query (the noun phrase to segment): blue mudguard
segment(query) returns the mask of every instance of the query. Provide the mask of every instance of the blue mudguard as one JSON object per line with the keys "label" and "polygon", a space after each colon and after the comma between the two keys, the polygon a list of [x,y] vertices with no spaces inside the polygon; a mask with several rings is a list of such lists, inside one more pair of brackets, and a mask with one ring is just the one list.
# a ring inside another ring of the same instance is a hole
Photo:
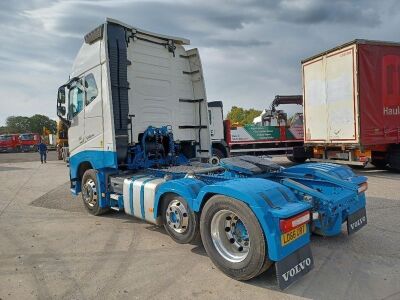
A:
{"label": "blue mudguard", "polygon": [[[366,200],[364,191],[360,191],[360,187],[367,182],[367,178],[363,176],[357,176],[349,167],[326,163],[308,163],[287,168],[279,175],[282,184],[290,188],[300,200],[306,200],[312,205],[314,214],[313,225],[313,229],[316,233],[328,236],[333,236],[341,233],[342,224],[347,221],[355,214],[365,210]],[[366,216],[365,213],[360,215],[364,219],[366,224]]]}
{"label": "blue mudguard", "polygon": [[297,199],[291,190],[280,184],[269,180],[258,178],[242,178],[229,180],[207,185],[202,181],[192,178],[183,178],[174,180],[168,181],[159,188],[156,194],[154,208],[155,218],[158,214],[158,203],[164,193],[173,192],[185,198],[192,210],[196,212],[200,212],[205,202],[214,194],[224,195],[245,203],[250,207],[257,218],[263,230],[266,240],[269,258],[274,261],[279,261],[310,242],[309,232],[309,227],[307,233],[285,246],[281,246],[281,235],[279,224],[280,219],[288,218],[310,209],[310,205]]}

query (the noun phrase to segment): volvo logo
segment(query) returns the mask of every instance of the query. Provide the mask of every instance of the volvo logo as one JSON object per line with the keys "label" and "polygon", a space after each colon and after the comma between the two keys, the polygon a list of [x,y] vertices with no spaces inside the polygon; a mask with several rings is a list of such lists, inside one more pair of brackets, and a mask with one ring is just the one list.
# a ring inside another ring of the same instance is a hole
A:
{"label": "volvo logo", "polygon": [[363,217],[356,221],[350,224],[351,229],[353,230],[362,225],[366,222],[366,216],[363,216]]}
{"label": "volvo logo", "polygon": [[296,265],[288,271],[286,273],[282,274],[282,278],[283,277],[285,281],[287,281],[292,277],[293,277],[300,272],[311,265],[312,261],[311,262],[311,258],[306,258],[298,264]]}

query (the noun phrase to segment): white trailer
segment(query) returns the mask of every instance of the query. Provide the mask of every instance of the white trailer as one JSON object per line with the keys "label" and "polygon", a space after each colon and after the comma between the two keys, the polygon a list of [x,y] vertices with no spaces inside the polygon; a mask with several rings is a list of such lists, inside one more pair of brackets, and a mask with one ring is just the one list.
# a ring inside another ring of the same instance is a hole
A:
{"label": "white trailer", "polygon": [[304,104],[304,142],[312,161],[333,161],[337,163],[364,166],[369,162],[382,169],[388,165],[394,169],[400,169],[400,111],[399,107],[400,99],[400,43],[363,40],[355,40],[306,59],[302,61],[303,92]]}

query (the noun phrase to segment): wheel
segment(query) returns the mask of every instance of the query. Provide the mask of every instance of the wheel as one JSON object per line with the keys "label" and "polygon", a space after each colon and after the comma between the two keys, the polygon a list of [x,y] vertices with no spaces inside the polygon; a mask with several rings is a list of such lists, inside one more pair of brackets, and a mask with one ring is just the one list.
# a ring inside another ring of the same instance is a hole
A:
{"label": "wheel", "polygon": [[99,191],[98,190],[97,173],[94,169],[89,169],[85,171],[85,172],[82,178],[82,192],[81,192],[84,205],[88,212],[96,216],[101,215],[108,212],[109,208],[100,208],[98,198]]}
{"label": "wheel", "polygon": [[387,165],[387,161],[382,159],[372,159],[371,162],[372,165],[379,169],[385,169]]}
{"label": "wheel", "polygon": [[391,169],[395,171],[400,172],[400,148],[398,145],[397,147],[393,146],[390,150],[389,152],[388,159],[388,164]]}
{"label": "wheel", "polygon": [[367,166],[365,165],[350,165],[351,168],[357,170],[361,170],[365,168]]}
{"label": "wheel", "polygon": [[178,243],[183,244],[199,241],[199,222],[197,214],[190,210],[186,201],[184,198],[176,194],[169,194],[163,199],[161,212],[162,216],[163,224],[165,229],[172,239]]}
{"label": "wheel", "polygon": [[260,225],[256,217],[248,206],[241,202],[225,196],[217,195],[209,199],[204,206],[200,219],[200,231],[203,244],[207,253],[214,264],[223,272],[227,275],[237,280],[248,280],[260,274],[270,267],[272,263],[267,256],[266,241]]}
{"label": "wheel", "polygon": [[219,164],[220,160],[226,156],[224,154],[220,149],[216,148],[212,148],[212,157],[210,159],[210,163],[214,165],[215,165]]}
{"label": "wheel", "polygon": [[287,159],[292,162],[297,163],[303,163],[305,162],[307,158],[301,157],[287,156]]}

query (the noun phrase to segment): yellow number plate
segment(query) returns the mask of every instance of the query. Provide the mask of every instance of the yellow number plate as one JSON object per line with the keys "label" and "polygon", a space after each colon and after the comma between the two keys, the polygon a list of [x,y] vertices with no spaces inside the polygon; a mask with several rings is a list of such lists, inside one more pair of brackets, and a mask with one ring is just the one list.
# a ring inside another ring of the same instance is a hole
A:
{"label": "yellow number plate", "polygon": [[307,233],[307,228],[306,224],[303,224],[303,225],[294,229],[289,232],[285,233],[281,235],[281,242],[282,246],[284,246],[290,243],[298,238],[302,236]]}

